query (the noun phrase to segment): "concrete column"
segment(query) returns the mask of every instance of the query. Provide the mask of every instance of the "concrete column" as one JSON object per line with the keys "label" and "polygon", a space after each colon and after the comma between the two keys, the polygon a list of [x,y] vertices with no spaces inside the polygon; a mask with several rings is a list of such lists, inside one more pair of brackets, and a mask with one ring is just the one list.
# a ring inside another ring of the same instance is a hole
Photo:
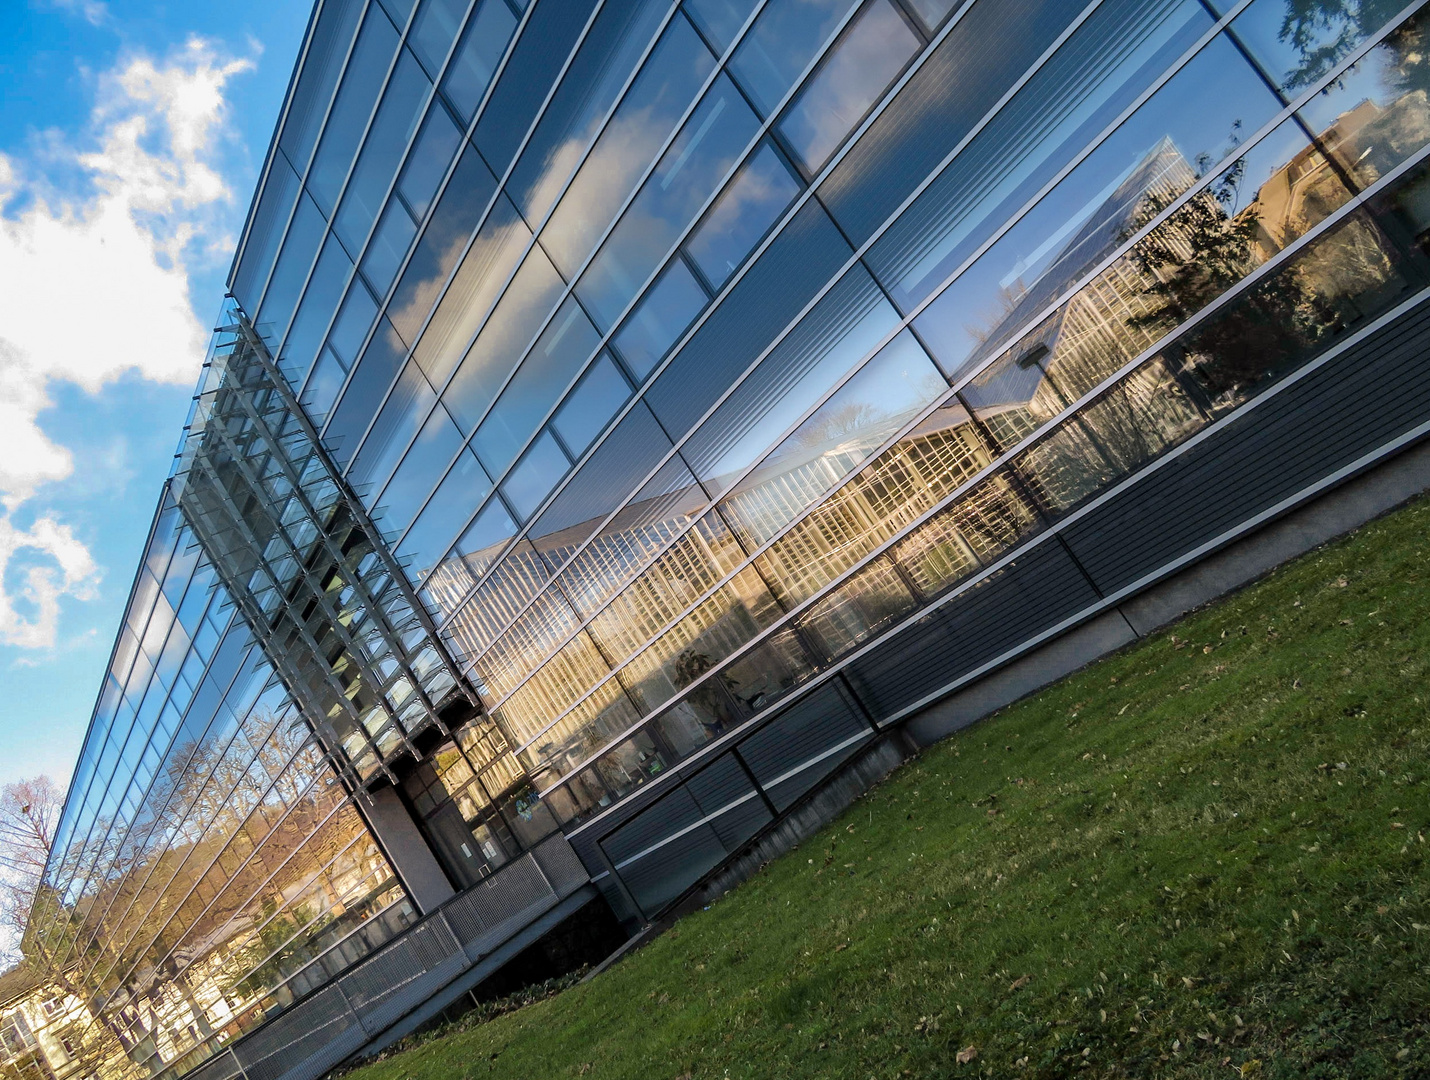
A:
{"label": "concrete column", "polygon": [[367,823],[419,911],[424,916],[456,893],[394,787],[385,787],[373,793],[371,805],[358,804]]}

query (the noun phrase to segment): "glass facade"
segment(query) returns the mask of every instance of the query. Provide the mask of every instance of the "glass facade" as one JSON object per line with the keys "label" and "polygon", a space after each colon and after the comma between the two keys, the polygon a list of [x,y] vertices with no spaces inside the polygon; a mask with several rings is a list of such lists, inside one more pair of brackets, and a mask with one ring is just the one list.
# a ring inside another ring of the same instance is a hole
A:
{"label": "glass facade", "polygon": [[[1244,420],[1416,305],[1430,284],[1430,71],[1426,14],[1385,0],[1038,0],[1012,8],[995,0],[323,0],[318,4],[230,277],[231,293],[80,764],[34,931],[47,953],[77,969],[127,1060],[179,1073],[415,917],[362,809],[367,791],[391,785],[455,888],[471,887],[559,828],[621,916],[652,915],[788,809],[884,728],[1200,549],[1122,525],[1121,550],[1147,554],[1139,573],[1118,578],[1090,538],[1103,510],[1247,427]],[[1232,490],[1182,494],[1186,519],[1225,506],[1225,529],[1267,511]],[[1305,486],[1349,466],[1287,438],[1262,454],[1307,460]],[[1401,414],[1373,398],[1356,406],[1362,433]]]}

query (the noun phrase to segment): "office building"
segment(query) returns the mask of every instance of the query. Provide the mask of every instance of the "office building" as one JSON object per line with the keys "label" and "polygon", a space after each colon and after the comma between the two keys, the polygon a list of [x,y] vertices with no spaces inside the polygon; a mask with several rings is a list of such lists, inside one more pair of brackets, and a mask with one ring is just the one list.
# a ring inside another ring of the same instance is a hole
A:
{"label": "office building", "polygon": [[1303,511],[1348,528],[1405,478],[1430,419],[1430,67],[1418,5],[1248,0],[321,0],[313,14],[229,279],[230,287],[79,762],[26,945],[69,980],[102,1077],[304,1078],[394,1037],[552,943],[629,933],[817,820],[904,754],[1300,549],[1276,523]]}

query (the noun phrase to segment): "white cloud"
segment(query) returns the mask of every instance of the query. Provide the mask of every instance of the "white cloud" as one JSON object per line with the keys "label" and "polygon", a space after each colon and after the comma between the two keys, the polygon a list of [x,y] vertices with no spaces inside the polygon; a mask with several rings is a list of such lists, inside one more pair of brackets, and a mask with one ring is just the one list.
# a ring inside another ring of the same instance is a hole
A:
{"label": "white cloud", "polygon": [[80,16],[93,25],[99,26],[108,15],[107,5],[100,0],[51,0],[53,6],[57,8]]}
{"label": "white cloud", "polygon": [[[163,383],[187,384],[195,378],[208,336],[190,301],[189,272],[232,244],[224,233],[234,196],[217,164],[227,133],[224,92],[230,78],[253,67],[252,59],[222,60],[209,43],[194,38],[162,63],[147,56],[132,57],[99,79],[89,138],[81,147],[51,132],[27,161],[0,153],[0,480],[0,643],[34,648],[54,645],[59,600],[91,596],[99,569],[69,526],[43,513],[28,528],[17,524],[16,513],[45,484],[64,480],[75,468],[71,453],[40,428],[37,416],[50,405],[49,387],[62,380],[94,395],[128,372]],[[57,178],[78,175],[82,192],[61,191]],[[87,15],[103,5],[73,0],[66,5]]]}

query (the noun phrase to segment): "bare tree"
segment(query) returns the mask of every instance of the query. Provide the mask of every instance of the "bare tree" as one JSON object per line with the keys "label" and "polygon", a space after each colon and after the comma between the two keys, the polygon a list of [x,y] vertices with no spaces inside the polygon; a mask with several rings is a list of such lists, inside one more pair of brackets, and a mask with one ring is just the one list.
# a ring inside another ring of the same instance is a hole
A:
{"label": "bare tree", "polygon": [[0,957],[11,963],[19,959],[19,947],[34,897],[50,853],[64,800],[64,790],[49,777],[42,775],[31,779],[13,782],[0,789],[0,932],[5,936],[0,942]]}

